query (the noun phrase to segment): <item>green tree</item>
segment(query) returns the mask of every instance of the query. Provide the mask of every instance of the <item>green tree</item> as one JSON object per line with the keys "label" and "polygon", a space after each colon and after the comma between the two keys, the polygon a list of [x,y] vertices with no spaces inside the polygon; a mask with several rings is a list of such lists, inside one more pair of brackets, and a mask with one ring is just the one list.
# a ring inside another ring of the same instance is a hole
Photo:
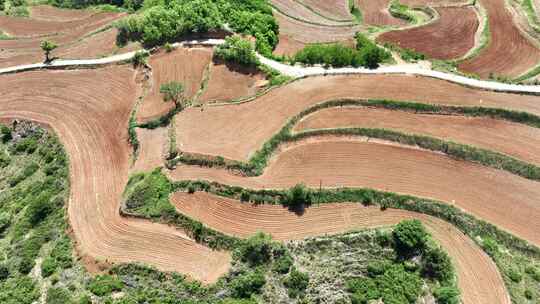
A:
{"label": "green tree", "polygon": [[173,101],[175,104],[180,105],[184,105],[184,88],[182,84],[178,82],[174,81],[173,81],[160,85],[160,93],[163,94],[164,101]]}
{"label": "green tree", "polygon": [[57,45],[53,42],[46,40],[45,40],[41,42],[40,46],[43,51],[44,51],[45,57],[45,62],[49,62],[50,60],[50,54],[53,50],[57,48]]}
{"label": "green tree", "polygon": [[413,219],[415,220],[403,220],[397,225],[393,231],[393,238],[397,249],[400,253],[405,254],[409,254],[421,252],[425,247],[428,238],[428,234],[422,224],[419,220]]}

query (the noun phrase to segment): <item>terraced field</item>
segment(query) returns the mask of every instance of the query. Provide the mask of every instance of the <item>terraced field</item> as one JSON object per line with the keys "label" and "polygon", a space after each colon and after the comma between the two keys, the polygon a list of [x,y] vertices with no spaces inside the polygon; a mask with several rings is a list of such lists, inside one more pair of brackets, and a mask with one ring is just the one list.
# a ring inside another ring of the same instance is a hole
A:
{"label": "terraced field", "polygon": [[[321,206],[309,208],[302,216],[298,216],[284,208],[280,206],[260,205],[253,205],[204,193],[189,194],[185,193],[175,193],[171,199],[178,211],[202,222],[217,230],[225,233],[242,237],[246,237],[260,231],[268,232],[275,238],[279,240],[301,239],[306,237],[327,234],[338,233],[355,229],[396,225],[400,220],[416,218],[421,220],[433,235],[449,253],[456,264],[463,303],[510,303],[502,284],[502,280],[495,266],[488,256],[469,239],[451,225],[439,219],[411,212],[399,210],[391,210],[381,211],[377,208],[367,208],[357,204],[346,203],[340,204],[326,204]],[[475,263],[470,263],[471,259],[475,259]],[[478,281],[478,275],[484,279]]]}
{"label": "terraced field", "polygon": [[[38,17],[29,19],[18,17],[0,16],[0,31],[17,39],[0,40],[0,67],[6,67],[43,61],[43,57],[39,42],[46,38],[60,45],[57,55],[65,58],[96,57],[113,53],[118,49],[115,44],[117,31],[114,29],[98,32],[123,16],[123,14],[115,13],[94,13],[65,10],[52,9],[44,7],[37,7],[32,10],[33,15],[35,11]],[[132,50],[132,47],[120,50],[126,52]]]}
{"label": "terraced field", "polygon": [[459,58],[465,55],[475,45],[475,34],[478,28],[479,24],[476,13],[469,7],[442,7],[436,9],[440,16],[436,21],[425,26],[399,31],[393,31],[385,33],[377,39],[382,42],[391,42],[407,49],[413,49],[432,58],[439,59],[446,59]]}

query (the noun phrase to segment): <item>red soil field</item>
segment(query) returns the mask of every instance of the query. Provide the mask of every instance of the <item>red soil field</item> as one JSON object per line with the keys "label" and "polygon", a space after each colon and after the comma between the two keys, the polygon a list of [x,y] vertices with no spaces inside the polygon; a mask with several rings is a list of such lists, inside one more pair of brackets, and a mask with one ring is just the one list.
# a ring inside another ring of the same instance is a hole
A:
{"label": "red soil field", "polygon": [[402,19],[396,18],[390,14],[388,9],[390,0],[357,0],[356,2],[357,6],[360,10],[362,12],[363,22],[368,25],[385,26],[402,26],[408,23]]}
{"label": "red soil field", "polygon": [[293,82],[285,86],[275,89],[253,101],[241,104],[216,107],[206,107],[203,112],[196,108],[189,108],[176,115],[177,141],[180,151],[223,156],[230,159],[247,160],[252,153],[260,148],[264,142],[281,129],[289,118],[311,106],[325,101],[343,98],[356,98],[361,99],[374,98],[448,105],[479,106],[502,108],[524,111],[540,115],[540,97],[523,95],[500,93],[471,89],[455,84],[431,78],[399,75],[346,75],[340,76],[312,77]]}
{"label": "red soil field", "polygon": [[101,13],[95,13],[90,15],[85,18],[81,19],[65,21],[55,21],[26,18],[5,16],[0,15],[0,29],[11,36],[20,37],[28,36],[29,37],[43,35],[69,32],[82,27],[86,28],[94,24],[108,23],[121,16],[123,14],[103,12]]}
{"label": "red soil field", "polygon": [[288,188],[300,182],[312,187],[319,187],[321,182],[323,187],[365,187],[434,199],[449,203],[537,245],[540,244],[540,221],[540,204],[537,199],[540,195],[540,183],[517,176],[501,170],[497,170],[466,162],[455,160],[444,155],[413,148],[378,142],[368,142],[360,139],[328,137],[304,141],[284,147],[275,155],[262,175],[257,177],[244,177],[233,175],[227,171],[194,166],[180,166],[170,173],[171,177],[176,180],[199,179],[252,188]]}
{"label": "red soil field", "polygon": [[400,0],[400,3],[407,5],[411,7],[416,7],[429,6],[433,7],[452,6],[461,6],[466,5],[471,2],[467,0]]}
{"label": "red soil field", "polygon": [[131,169],[132,172],[148,172],[158,167],[163,166],[166,153],[167,153],[169,140],[168,135],[168,129],[166,128],[147,129],[143,128],[137,128],[136,131],[140,146],[136,161]]}
{"label": "red soil field", "polygon": [[349,10],[348,0],[299,0],[300,2],[314,10],[321,15],[330,18],[337,20],[353,20]]}
{"label": "red soil field", "polygon": [[380,42],[390,42],[398,45],[401,47],[415,50],[426,55],[431,58],[440,59],[446,59],[459,58],[465,55],[468,51],[474,47],[475,41],[475,35],[478,28],[479,24],[476,14],[472,8],[468,7],[450,7],[444,8],[436,8],[441,17],[428,25],[404,30],[391,31],[383,34],[376,39]]}
{"label": "red soil field", "polygon": [[[65,56],[72,58],[81,56],[85,58],[95,57],[111,53],[117,49],[115,43],[117,30],[113,29],[93,34],[97,30],[102,28],[121,16],[120,14],[115,14],[105,18],[101,18],[94,22],[89,22],[88,19],[94,18],[98,15],[93,15],[86,19],[73,21],[73,22],[88,23],[75,28],[62,28],[63,32],[59,32],[46,38],[58,44],[59,48],[52,52],[52,56]],[[10,40],[0,40],[0,67],[5,67],[23,64],[34,63],[43,61],[43,53],[40,48],[40,44],[43,37],[34,37],[32,38],[22,38]],[[33,20],[31,21],[26,21],[29,28],[35,27],[40,28],[33,22],[37,22]],[[65,22],[55,22],[55,24],[68,24]],[[122,49],[122,51],[129,51],[129,47]],[[17,19],[10,17],[4,17],[6,18]],[[20,19],[29,19],[25,18],[17,18]]]}
{"label": "red soil field", "polygon": [[293,39],[292,37],[286,35],[280,34],[279,37],[279,42],[275,49],[273,53],[277,55],[282,55],[291,56],[295,54],[300,50],[304,48],[306,44]]}
{"label": "red soil field", "polygon": [[164,51],[158,53],[151,56],[148,62],[152,69],[152,85],[150,90],[137,111],[137,121],[144,122],[156,118],[166,113],[174,107],[173,102],[164,102],[162,94],[159,92],[161,85],[172,81],[176,81],[182,83],[184,87],[184,95],[188,98],[193,97],[199,89],[203,78],[205,69],[210,63],[212,56],[212,49],[208,48],[179,48],[169,53]]}
{"label": "red soil field", "polygon": [[322,26],[333,26],[337,25],[340,26],[344,24],[343,22],[335,21],[330,20],[314,12],[305,6],[295,0],[270,0],[271,4],[281,12],[291,17],[296,19],[300,19],[299,22],[305,21],[305,22],[318,24]]}
{"label": "red soil field", "polygon": [[294,129],[297,132],[314,129],[360,127],[389,129],[412,134],[426,135],[446,140],[470,145],[503,153],[540,166],[540,129],[516,123],[488,118],[444,115],[416,114],[408,112],[362,107],[326,108],[304,118]]}
{"label": "red soil field", "polygon": [[71,193],[68,205],[68,215],[79,254],[84,257],[89,257],[105,262],[144,262],[166,271],[178,271],[204,281],[214,281],[229,268],[230,258],[228,253],[213,251],[190,240],[178,230],[168,226],[143,220],[121,217],[118,211],[121,198],[128,176],[130,148],[128,144],[127,126],[132,107],[141,90],[135,81],[135,71],[128,67],[115,66],[110,68],[63,71],[37,71],[0,76],[0,117],[26,119],[50,126],[58,135],[64,145],[69,156]]}
{"label": "red soil field", "polygon": [[280,33],[300,42],[306,43],[329,42],[345,41],[353,39],[355,33],[361,30],[362,26],[327,26],[310,24],[290,18],[274,10],[274,15],[280,26]]}
{"label": "red soil field", "polygon": [[90,10],[71,9],[67,9],[59,8],[47,5],[38,5],[36,6],[32,6],[29,8],[30,12],[30,18],[35,20],[58,21],[63,22],[84,19],[95,13]]}
{"label": "red soil field", "polygon": [[479,55],[460,64],[459,69],[466,72],[475,73],[484,78],[488,77],[492,73],[499,75],[514,77],[518,76],[535,66],[540,62],[540,50],[531,43],[520,31],[515,24],[511,13],[506,9],[504,0],[481,0],[480,2],[487,12],[489,25],[491,34],[491,40],[488,46],[481,51]]}
{"label": "red soil field", "polygon": [[255,70],[251,70],[236,66],[228,66],[225,64],[212,64],[210,67],[210,74],[207,86],[203,93],[197,100],[204,103],[211,101],[228,101],[244,97],[255,95],[260,88],[266,84],[265,76]]}
{"label": "red soil field", "polygon": [[504,283],[493,261],[471,240],[453,226],[442,220],[426,215],[400,210],[389,209],[384,212],[375,207],[363,207],[359,204],[346,203],[336,204],[325,204],[320,206],[307,208],[301,217],[280,206],[274,205],[253,205],[201,192],[195,194],[175,193],[171,199],[178,211],[202,222],[212,228],[227,234],[242,237],[247,237],[259,231],[271,233],[274,238],[280,240],[300,239],[304,237],[340,233],[354,229],[371,228],[394,225],[404,219],[419,219],[424,223],[428,230],[450,256],[457,270],[458,282],[463,303],[480,304],[510,303],[509,297],[504,287]]}

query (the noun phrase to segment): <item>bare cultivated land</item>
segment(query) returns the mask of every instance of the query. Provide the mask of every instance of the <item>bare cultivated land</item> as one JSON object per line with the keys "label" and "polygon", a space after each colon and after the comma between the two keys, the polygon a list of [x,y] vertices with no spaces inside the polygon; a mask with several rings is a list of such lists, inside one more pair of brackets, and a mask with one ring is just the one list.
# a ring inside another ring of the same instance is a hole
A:
{"label": "bare cultivated land", "polygon": [[324,25],[333,26],[340,26],[344,24],[343,22],[335,21],[330,20],[316,13],[300,3],[295,0],[270,0],[271,4],[281,13],[285,14],[292,18],[299,20],[300,22],[315,23],[324,26]]}
{"label": "bare cultivated land", "polygon": [[241,177],[224,170],[209,169],[196,166],[180,166],[170,173],[175,180],[200,179],[253,188],[289,188],[300,182],[312,187],[360,187],[366,187],[439,200],[453,204],[469,213],[477,216],[537,245],[540,244],[540,224],[537,220],[540,216],[540,204],[537,199],[540,194],[540,183],[517,176],[506,172],[452,159],[442,154],[425,151],[413,148],[349,138],[336,138],[330,137],[304,141],[284,147],[273,158],[268,167],[260,177]]}
{"label": "bare cultivated land", "polygon": [[492,92],[472,89],[432,78],[397,75],[357,75],[355,76],[340,76],[312,77],[300,80],[274,90],[265,95],[247,103],[216,107],[206,107],[203,112],[196,108],[187,109],[175,116],[178,148],[182,151],[222,156],[233,159],[247,160],[251,154],[262,146],[264,142],[281,129],[288,119],[311,106],[325,101],[343,98],[356,98],[360,99],[375,98],[436,104],[470,106],[480,106],[502,108],[524,111],[540,115],[540,97],[532,96]]}
{"label": "bare cultivated land", "polygon": [[62,22],[78,20],[84,19],[95,13],[89,10],[85,10],[65,9],[55,7],[47,5],[37,5],[29,8],[30,12],[30,18],[32,19],[50,21],[57,21]]}
{"label": "bare cultivated land", "polygon": [[350,11],[349,12],[348,0],[300,0],[300,2],[321,14],[321,15],[337,20],[351,20],[352,18]]}
{"label": "bare cultivated land", "polygon": [[135,81],[135,72],[129,68],[120,66],[95,70],[30,72],[1,76],[0,87],[0,117],[29,119],[49,126],[58,134],[69,155],[71,192],[68,207],[68,215],[80,255],[97,259],[103,262],[141,262],[153,265],[163,270],[178,271],[204,281],[214,281],[229,268],[230,254],[211,250],[192,241],[176,229],[144,220],[121,217],[118,211],[121,198],[128,176],[130,148],[127,139],[127,124],[133,104],[140,91]]}
{"label": "bare cultivated land", "polygon": [[480,52],[478,56],[466,61],[459,65],[460,69],[466,72],[476,73],[482,77],[487,77],[492,73],[496,75],[500,75],[512,77],[517,77],[536,65],[540,62],[540,49],[534,46],[515,25],[512,15],[506,7],[504,0],[481,0],[480,3],[486,8],[491,36],[489,45]]}
{"label": "bare cultivated land", "polygon": [[429,231],[451,257],[457,271],[459,286],[463,303],[480,304],[510,303],[501,277],[492,260],[470,239],[453,226],[439,219],[429,216],[401,210],[395,210],[391,209],[383,211],[375,207],[364,207],[359,204],[346,203],[338,204],[324,204],[320,206],[307,208],[301,217],[281,206],[273,205],[254,205],[216,196],[201,191],[194,194],[176,193],[170,198],[178,211],[202,222],[212,228],[230,235],[242,237],[247,237],[259,231],[270,233],[275,239],[282,240],[298,239],[326,234],[334,234],[362,228],[370,228],[394,225],[404,219],[419,219],[425,224]]}
{"label": "bare cultivated land", "polygon": [[279,36],[279,42],[274,51],[274,54],[279,55],[284,55],[291,56],[295,54],[297,52],[305,47],[306,43],[300,42],[296,40],[292,37],[287,35],[281,34]]}
{"label": "bare cultivated land", "polygon": [[154,129],[137,128],[136,131],[140,146],[136,161],[131,169],[134,172],[147,172],[163,165],[165,156],[168,150],[168,129],[163,127]]}
{"label": "bare cultivated land", "polygon": [[298,41],[305,43],[330,42],[344,41],[353,39],[356,32],[360,31],[361,26],[328,26],[311,24],[293,19],[282,14],[274,10],[274,15],[278,22],[280,27],[280,33],[293,38]]}
{"label": "bare cultivated land", "polygon": [[357,0],[356,2],[359,8],[362,13],[364,23],[369,25],[384,26],[402,26],[408,23],[402,19],[396,18],[390,14],[388,9],[390,0]]}
{"label": "bare cultivated land", "polygon": [[151,88],[142,103],[137,112],[137,121],[144,122],[156,118],[170,111],[174,106],[174,102],[164,102],[163,96],[160,92],[160,86],[171,81],[175,81],[183,84],[185,97],[189,98],[193,97],[199,89],[203,78],[204,72],[211,60],[212,56],[212,49],[208,48],[179,48],[170,52],[161,51],[157,54],[151,56],[148,62],[152,70]]}
{"label": "bare cultivated land", "polygon": [[112,22],[122,16],[122,14],[113,13],[95,13],[83,19],[63,22],[61,21],[49,21],[37,20],[26,18],[20,18],[0,16],[0,30],[7,32],[13,30],[22,35],[28,35],[33,37],[25,37],[16,39],[0,40],[0,67],[7,67],[16,65],[34,63],[43,61],[43,52],[40,47],[41,41],[45,39],[52,41],[59,45],[58,49],[52,52],[52,56],[67,56],[68,58],[83,57],[94,57],[109,54],[117,49],[115,44],[117,29],[112,29],[98,33],[94,33]]}
{"label": "bare cultivated land", "polygon": [[240,66],[221,64],[212,64],[210,68],[210,73],[207,86],[203,93],[197,100],[202,102],[215,101],[229,101],[243,97],[255,95],[260,87],[265,84],[265,76],[255,70],[246,69]]}
{"label": "bare cultivated land", "polygon": [[56,21],[35,19],[29,18],[13,17],[0,15],[0,28],[4,32],[12,36],[19,37],[33,37],[43,35],[48,35],[60,33],[65,33],[80,28],[86,28],[95,24],[101,24],[104,22],[110,22],[117,18],[122,14],[114,13],[104,13],[95,13],[90,15],[85,18],[66,21]]}
{"label": "bare cultivated land", "polygon": [[417,27],[410,29],[393,31],[382,34],[378,39],[381,42],[392,42],[404,48],[413,49],[428,56],[428,57],[438,59],[446,59],[459,58],[463,56],[474,46],[475,40],[475,34],[479,25],[475,11],[470,7],[450,7],[444,8],[435,8],[441,17],[425,26]]}
{"label": "bare cultivated land", "polygon": [[540,166],[540,129],[506,121],[480,117],[473,117],[446,115],[418,114],[408,112],[362,107],[353,107],[343,108],[334,108],[324,109],[307,116],[293,129],[297,132],[313,129],[342,128],[356,127],[389,129],[414,134],[425,135],[474,146],[503,153]]}

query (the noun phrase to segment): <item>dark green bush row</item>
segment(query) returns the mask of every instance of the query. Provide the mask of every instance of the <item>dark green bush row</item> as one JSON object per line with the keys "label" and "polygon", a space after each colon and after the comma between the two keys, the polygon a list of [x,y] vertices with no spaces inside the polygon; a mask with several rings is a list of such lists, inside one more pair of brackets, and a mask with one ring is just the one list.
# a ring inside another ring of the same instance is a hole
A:
{"label": "dark green bush row", "polygon": [[416,51],[412,49],[404,48],[398,46],[392,43],[385,42],[384,45],[385,48],[392,50],[398,53],[402,59],[408,62],[416,62],[420,60],[424,60],[427,59],[426,55]]}
{"label": "dark green bush row", "polygon": [[409,7],[400,3],[399,0],[393,0],[391,2],[389,10],[392,16],[405,20],[409,22],[413,22],[414,21],[414,17],[409,13]]}
{"label": "dark green bush row", "polygon": [[[540,249],[531,245],[527,242],[499,229],[494,225],[478,219],[471,215],[465,213],[453,206],[433,200],[424,199],[412,196],[380,191],[366,188],[341,188],[337,189],[312,189],[312,204],[351,202],[356,202],[366,205],[377,204],[384,208],[391,208],[402,209],[430,215],[446,220],[473,239],[478,236],[495,240],[506,247],[523,253],[528,256],[540,259]],[[251,200],[258,203],[280,204],[287,194],[286,190],[254,190],[212,182],[197,180],[199,181],[184,181],[174,182],[172,186],[173,191],[186,190],[189,185],[195,186],[197,190],[209,192],[218,195],[240,200],[242,193],[247,193],[251,197],[264,198],[259,201]]]}
{"label": "dark green bush row", "polygon": [[138,124],[137,127],[151,129],[155,129],[160,127],[164,127],[170,124],[171,121],[177,113],[179,113],[183,108],[183,106],[179,103],[175,103],[175,107],[173,108],[165,114],[157,118],[144,123]]}
{"label": "dark green bush row", "polygon": [[143,0],[48,0],[48,4],[59,7],[66,8],[73,8],[78,9],[96,5],[111,5],[115,7],[121,7],[133,11],[137,10],[143,6]]}
{"label": "dark green bush row", "polygon": [[518,112],[507,110],[476,107],[472,108],[464,107],[441,106],[408,102],[398,102],[383,100],[359,100],[343,99],[334,101],[324,102],[304,110],[290,119],[282,129],[265,143],[261,149],[257,150],[247,163],[235,161],[229,163],[221,162],[222,158],[204,158],[183,154],[170,162],[170,167],[179,162],[188,164],[212,167],[224,167],[230,170],[237,170],[248,176],[256,176],[262,174],[272,153],[283,143],[300,140],[309,137],[324,135],[352,135],[373,137],[421,147],[433,151],[438,151],[461,160],[471,161],[494,168],[504,170],[534,180],[540,180],[540,168],[536,166],[503,154],[462,144],[450,142],[427,136],[403,134],[404,133],[382,129],[356,128],[313,130],[292,135],[291,130],[298,121],[308,115],[325,108],[345,106],[369,106],[400,110],[413,111],[417,113],[444,113],[459,114],[471,116],[485,116],[497,119],[504,119],[527,124],[536,127],[540,127],[540,118],[534,115],[523,112]]}
{"label": "dark green bush row", "polygon": [[331,44],[313,44],[305,47],[294,55],[292,59],[293,63],[298,62],[311,65],[316,64],[323,64],[326,66],[339,67],[350,66],[357,67],[361,66],[373,69],[378,67],[380,63],[385,61],[391,58],[391,54],[378,46],[361,34],[357,32],[356,36],[357,42],[356,49],[350,48],[337,43]]}

